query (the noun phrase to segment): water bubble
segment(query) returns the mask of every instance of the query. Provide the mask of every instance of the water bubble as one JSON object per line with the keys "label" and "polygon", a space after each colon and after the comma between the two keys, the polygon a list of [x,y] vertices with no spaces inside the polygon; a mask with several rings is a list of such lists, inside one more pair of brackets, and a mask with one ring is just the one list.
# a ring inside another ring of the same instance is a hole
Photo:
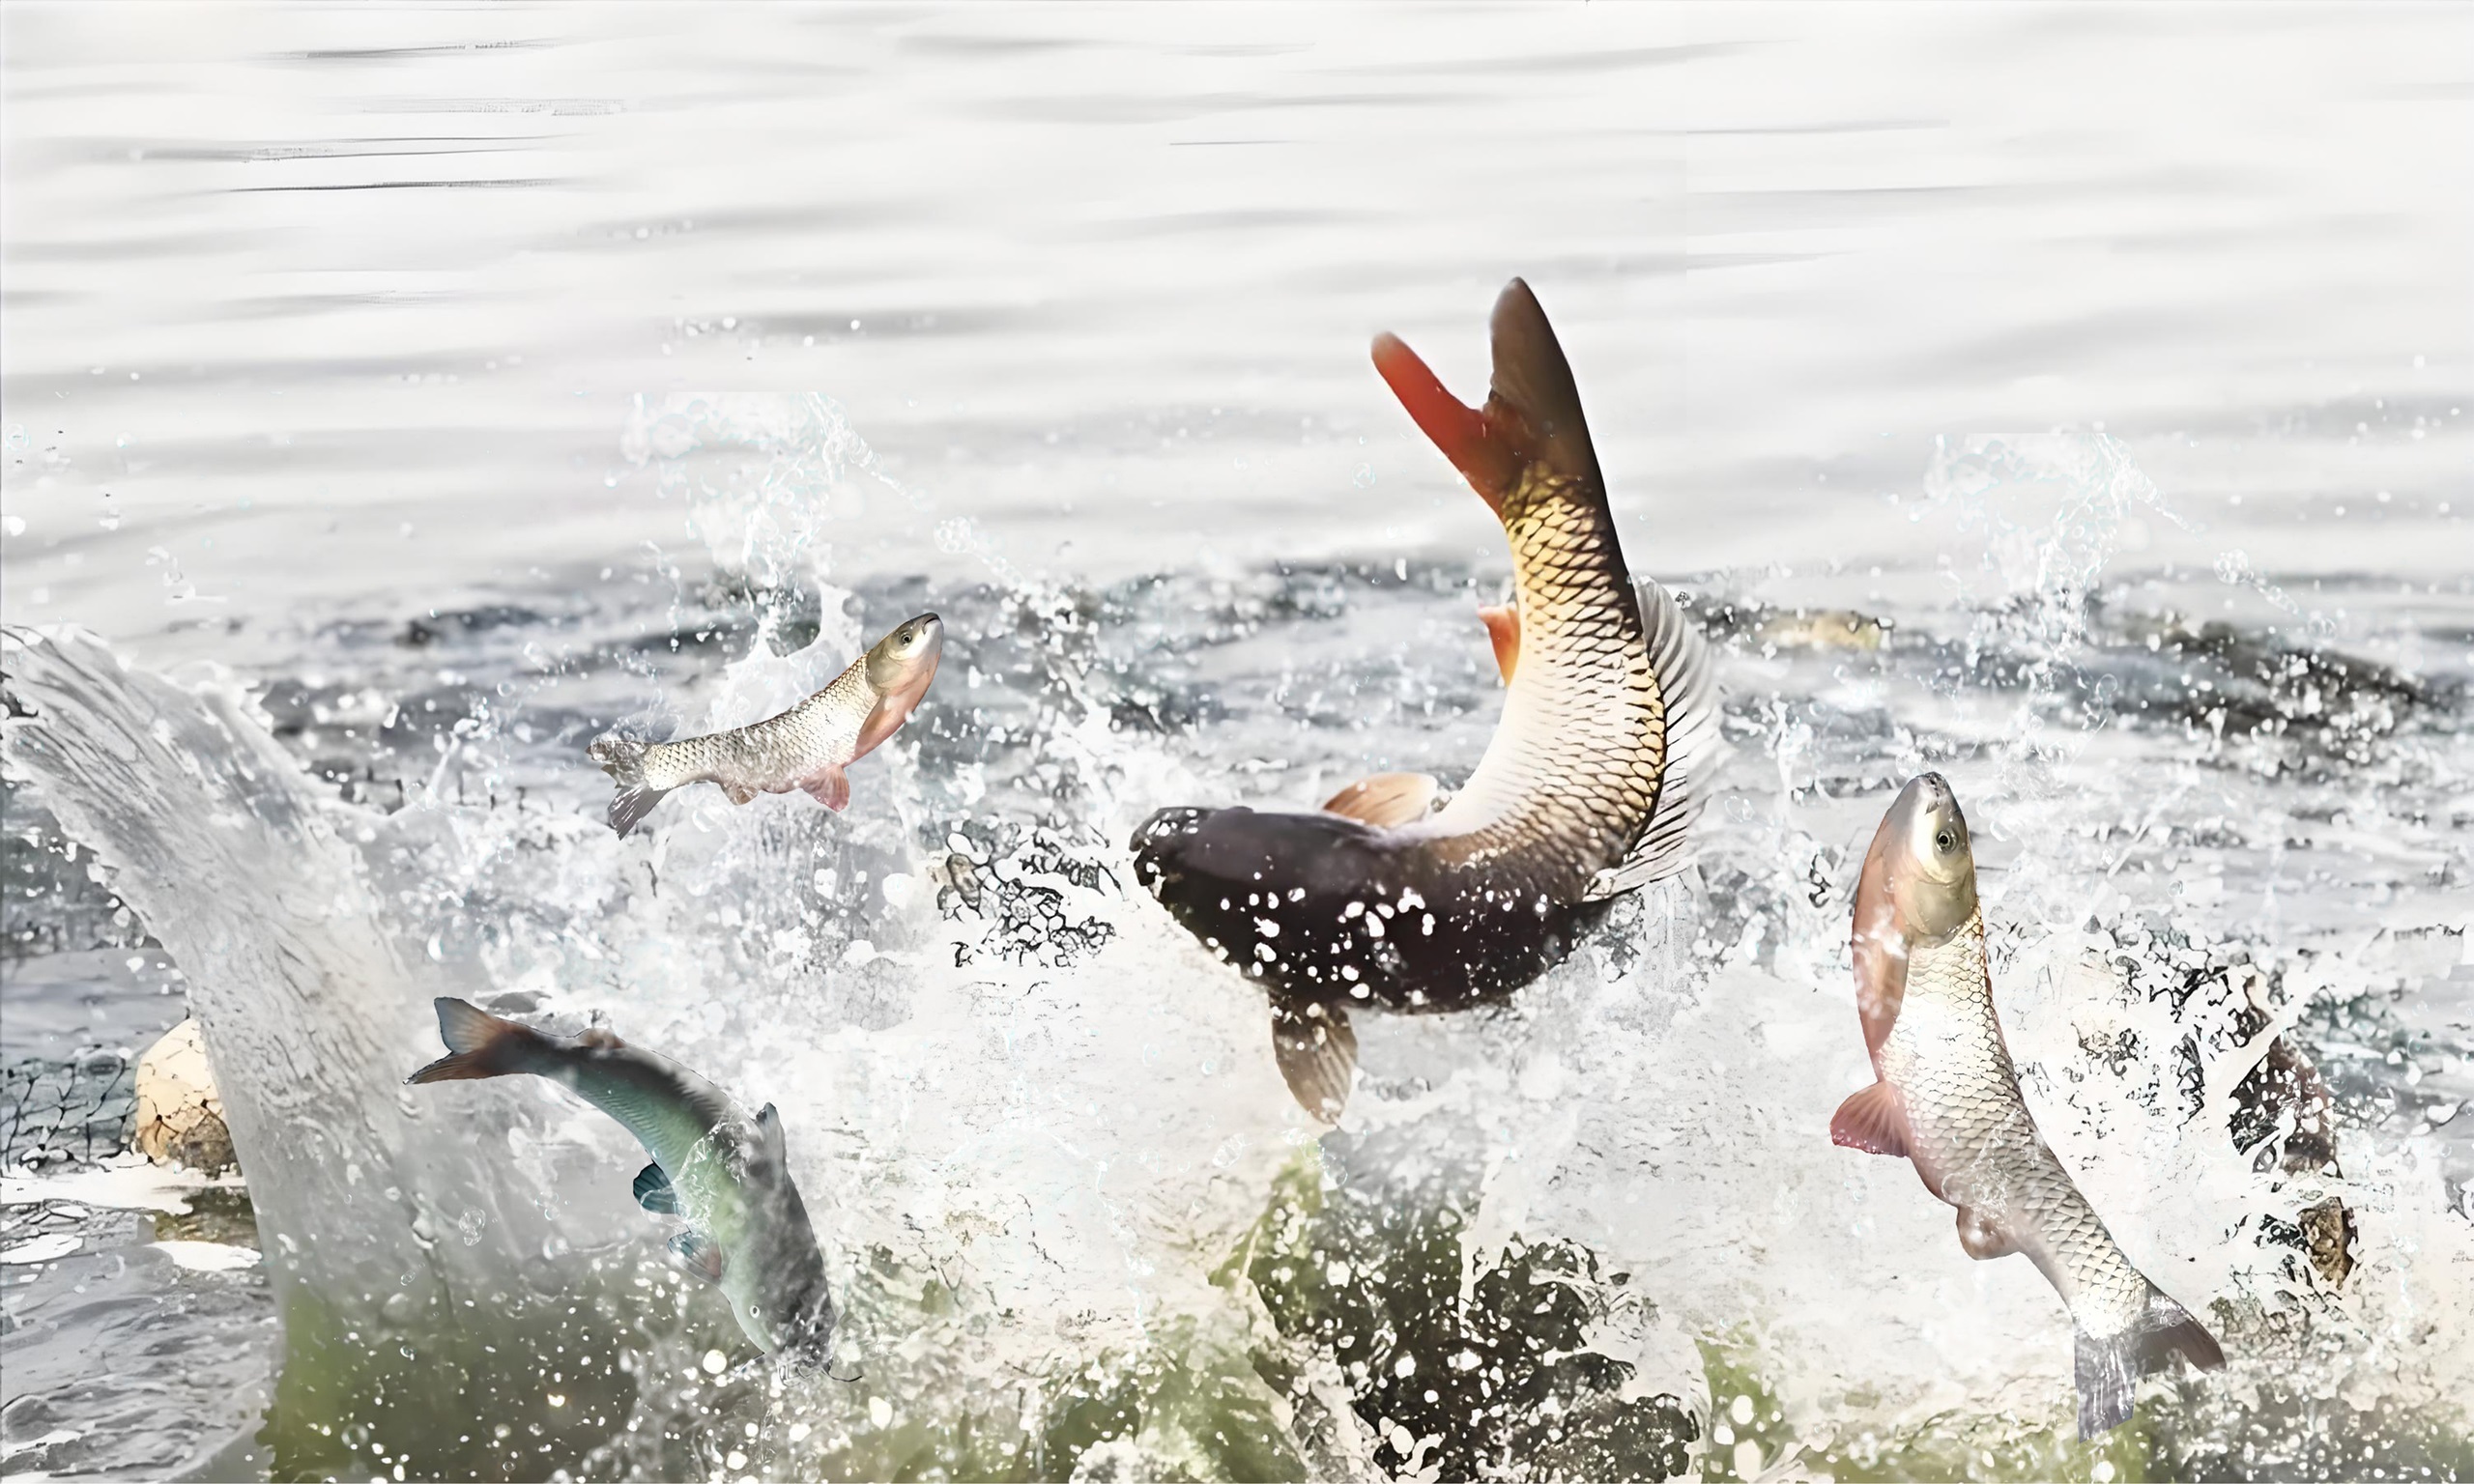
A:
{"label": "water bubble", "polygon": [[702,1358],[703,1369],[709,1374],[718,1375],[726,1368],[727,1358],[719,1350],[708,1350]]}

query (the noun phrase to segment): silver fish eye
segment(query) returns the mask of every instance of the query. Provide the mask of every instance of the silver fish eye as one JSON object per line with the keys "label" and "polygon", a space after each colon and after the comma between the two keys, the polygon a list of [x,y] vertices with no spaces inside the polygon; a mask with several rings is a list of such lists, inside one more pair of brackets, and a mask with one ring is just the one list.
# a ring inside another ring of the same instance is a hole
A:
{"label": "silver fish eye", "polygon": [[1945,829],[1937,834],[1935,841],[1937,847],[1943,852],[1947,852],[1955,848],[1956,842],[1954,834]]}

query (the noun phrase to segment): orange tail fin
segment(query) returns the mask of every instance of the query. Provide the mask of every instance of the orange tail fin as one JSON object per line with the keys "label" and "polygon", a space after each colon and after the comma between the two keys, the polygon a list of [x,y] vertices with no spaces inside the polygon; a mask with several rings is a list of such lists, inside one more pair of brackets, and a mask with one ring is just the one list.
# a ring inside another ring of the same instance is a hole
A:
{"label": "orange tail fin", "polygon": [[1458,402],[1406,344],[1389,333],[1377,336],[1372,351],[1375,366],[1414,419],[1483,499],[1497,509],[1529,466],[1540,464],[1597,492],[1602,484],[1569,365],[1537,299],[1522,280],[1514,278],[1500,295],[1491,317],[1493,368],[1489,397],[1482,410]]}

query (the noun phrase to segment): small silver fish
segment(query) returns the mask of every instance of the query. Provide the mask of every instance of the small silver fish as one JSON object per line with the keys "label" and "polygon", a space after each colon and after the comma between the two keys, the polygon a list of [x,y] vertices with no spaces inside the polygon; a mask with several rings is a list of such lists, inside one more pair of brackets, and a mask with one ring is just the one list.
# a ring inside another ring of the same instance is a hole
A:
{"label": "small silver fish", "polygon": [[647,1211],[683,1215],[692,1225],[670,1242],[683,1269],[720,1289],[744,1333],[761,1350],[811,1367],[827,1363],[836,1318],[823,1259],[788,1164],[782,1126],[771,1103],[749,1120],[716,1085],[673,1061],[635,1047],[598,1027],[572,1038],[554,1036],[487,1013],[460,999],[436,999],[441,1037],[450,1053],[408,1077],[414,1084],[530,1073],[561,1083],[620,1123],[653,1157],[633,1183],[636,1198]]}
{"label": "small silver fish", "polygon": [[631,832],[667,792],[695,782],[718,784],[735,805],[748,803],[759,793],[802,789],[836,812],[847,806],[850,790],[845,769],[889,737],[908,718],[934,678],[941,654],[942,621],[933,612],[913,617],[891,631],[821,690],[779,716],[730,731],[655,744],[615,737],[596,739],[588,754],[618,783],[608,819],[621,837]]}
{"label": "small silver fish", "polygon": [[1910,782],[1884,816],[1864,862],[1856,899],[1853,944],[1859,1014],[1879,1081],[1846,1099],[1831,1121],[1831,1138],[1838,1145],[1912,1160],[1928,1190],[1956,1209],[1961,1247],[1980,1261],[2025,1251],[2061,1297],[2075,1325],[2080,1436],[2089,1439],[2130,1418],[2137,1377],[2163,1368],[2176,1352],[2203,1370],[2224,1363],[2218,1343],[2191,1315],[2134,1268],[2041,1136],[2022,1098],[1993,1003],[1968,826],[1947,782],[1929,772]]}

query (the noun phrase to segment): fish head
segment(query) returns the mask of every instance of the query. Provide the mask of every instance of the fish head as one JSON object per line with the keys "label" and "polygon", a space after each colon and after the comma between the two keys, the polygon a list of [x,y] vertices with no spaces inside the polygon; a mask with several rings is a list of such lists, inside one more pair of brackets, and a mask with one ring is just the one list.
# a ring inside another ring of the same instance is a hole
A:
{"label": "fish head", "polygon": [[771,1354],[797,1370],[822,1370],[830,1364],[838,1317],[820,1257],[811,1240],[804,1255],[813,1259],[767,1270],[759,1293],[750,1301],[751,1327],[761,1327],[764,1331],[760,1343]]}
{"label": "fish head", "polygon": [[[1949,783],[1937,773],[1922,774],[1909,782],[1884,818],[1871,852],[1881,865],[1878,876],[1897,931],[1911,943],[1942,941],[1967,924],[1977,912],[1975,871],[1968,824]],[[1875,875],[1873,858],[1867,858],[1867,876]]]}
{"label": "fish head", "polygon": [[869,651],[866,660],[868,679],[879,697],[896,699],[906,703],[905,709],[924,694],[936,670],[940,657],[944,631],[940,617],[933,612],[911,617],[883,636]]}
{"label": "fish head", "polygon": [[730,1295],[743,1328],[760,1347],[798,1367],[821,1367],[829,1360],[836,1319],[824,1261],[802,1198],[791,1175],[781,1118],[770,1102],[760,1111],[739,1149],[736,1173],[749,1216],[740,1251],[733,1253],[733,1275],[742,1278],[743,1288]]}
{"label": "fish head", "polygon": [[1132,840],[1136,878],[1190,932],[1232,958],[1242,958],[1263,930],[1259,920],[1289,904],[1304,902],[1318,907],[1368,897],[1369,889],[1390,875],[1380,831],[1355,819],[1325,812],[1262,811],[1237,806],[1218,809],[1177,808],[1160,810],[1138,829]]}

